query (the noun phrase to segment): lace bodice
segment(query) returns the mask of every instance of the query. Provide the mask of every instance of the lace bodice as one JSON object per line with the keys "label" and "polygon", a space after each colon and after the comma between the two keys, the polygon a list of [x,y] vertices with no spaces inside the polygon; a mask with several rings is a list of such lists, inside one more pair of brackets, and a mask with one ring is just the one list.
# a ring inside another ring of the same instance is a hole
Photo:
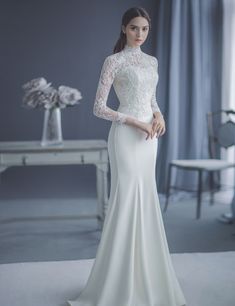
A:
{"label": "lace bodice", "polygon": [[[93,110],[94,115],[108,120],[115,121],[121,124],[125,123],[126,117],[134,117],[139,119],[154,112],[160,112],[160,109],[156,100],[156,88],[158,81],[158,62],[156,58],[143,52],[139,46],[132,47],[126,44],[123,50],[119,52],[106,57],[101,70],[100,76],[95,99]],[[107,100],[112,84],[120,103],[117,111],[114,110],[107,106]]]}

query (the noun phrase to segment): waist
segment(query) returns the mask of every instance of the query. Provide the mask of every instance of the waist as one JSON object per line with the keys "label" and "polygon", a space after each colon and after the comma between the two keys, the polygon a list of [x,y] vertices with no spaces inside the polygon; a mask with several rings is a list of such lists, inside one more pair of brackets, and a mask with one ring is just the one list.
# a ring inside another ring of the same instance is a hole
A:
{"label": "waist", "polygon": [[118,111],[125,114],[129,115],[136,118],[137,119],[141,121],[147,122],[151,122],[151,121],[153,117],[153,112],[151,107],[147,107],[141,108],[140,109],[126,106],[120,104],[117,110]]}

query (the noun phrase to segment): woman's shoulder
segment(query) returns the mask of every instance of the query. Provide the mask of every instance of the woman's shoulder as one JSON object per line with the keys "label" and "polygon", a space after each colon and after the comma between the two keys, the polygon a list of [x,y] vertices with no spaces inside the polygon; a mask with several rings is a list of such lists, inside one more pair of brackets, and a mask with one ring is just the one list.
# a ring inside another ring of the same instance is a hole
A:
{"label": "woman's shoulder", "polygon": [[107,66],[111,66],[113,68],[118,68],[120,64],[121,64],[123,60],[120,52],[112,54],[106,56],[104,59],[104,64],[102,65]]}
{"label": "woman's shoulder", "polygon": [[152,65],[158,65],[158,61],[157,57],[154,56],[143,52],[144,56],[149,60]]}
{"label": "woman's shoulder", "polygon": [[114,53],[106,56],[105,61],[110,62],[116,62],[121,59],[122,55],[121,57],[122,53],[120,52],[116,52],[118,53]]}

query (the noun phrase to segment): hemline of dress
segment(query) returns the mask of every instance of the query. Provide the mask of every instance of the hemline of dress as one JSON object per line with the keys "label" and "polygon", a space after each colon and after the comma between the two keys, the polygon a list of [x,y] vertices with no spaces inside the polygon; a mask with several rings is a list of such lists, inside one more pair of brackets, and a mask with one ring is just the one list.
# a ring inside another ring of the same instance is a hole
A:
{"label": "hemline of dress", "polygon": [[[71,303],[67,301],[66,304],[67,302],[67,306],[81,306],[81,305],[76,305],[73,303],[76,303],[76,301],[70,301],[74,304],[71,304]],[[187,306],[187,304],[180,304],[177,306]],[[87,305],[83,305],[82,306],[86,306]],[[147,304],[146,306],[148,306]],[[160,304],[159,306],[161,306]]]}

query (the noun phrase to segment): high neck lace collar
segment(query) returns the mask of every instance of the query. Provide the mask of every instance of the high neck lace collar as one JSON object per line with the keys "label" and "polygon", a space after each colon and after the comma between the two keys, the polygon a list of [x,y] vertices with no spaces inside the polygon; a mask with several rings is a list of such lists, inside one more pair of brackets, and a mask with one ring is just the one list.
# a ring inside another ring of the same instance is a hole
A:
{"label": "high neck lace collar", "polygon": [[141,53],[141,50],[140,46],[136,46],[132,47],[126,44],[124,48],[123,49],[124,52],[128,53],[132,53],[136,54]]}

